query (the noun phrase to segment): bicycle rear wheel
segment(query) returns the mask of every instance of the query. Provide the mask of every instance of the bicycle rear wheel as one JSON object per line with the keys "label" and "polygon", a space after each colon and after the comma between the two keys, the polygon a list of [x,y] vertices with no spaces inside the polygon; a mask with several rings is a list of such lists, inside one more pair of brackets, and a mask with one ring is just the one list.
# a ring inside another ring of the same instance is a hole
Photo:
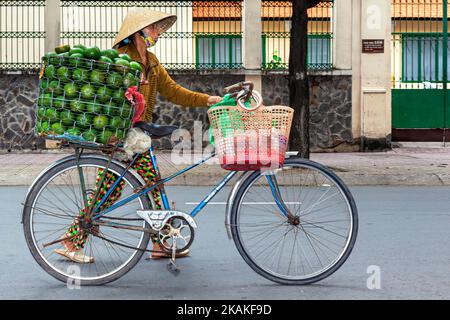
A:
{"label": "bicycle rear wheel", "polygon": [[351,193],[342,181],[329,169],[319,164],[307,160],[294,158],[286,160],[284,167],[272,173],[280,197],[286,207],[298,220],[293,224],[283,212],[282,207],[274,195],[274,186],[267,181],[269,176],[255,171],[245,180],[238,191],[232,208],[230,220],[233,239],[240,254],[252,269],[267,279],[278,283],[292,285],[304,285],[319,281],[333,274],[346,260],[351,252],[356,240],[358,225],[357,209]]}
{"label": "bicycle rear wheel", "polygon": [[[91,263],[76,263],[56,253],[54,249],[66,249],[61,242],[54,242],[66,236],[68,230],[81,215],[86,198],[92,198],[101,182],[100,177],[107,171],[103,186],[107,186],[113,184],[111,180],[119,177],[125,167],[116,163],[111,163],[107,172],[108,159],[97,156],[82,156],[78,163],[75,157],[70,157],[50,169],[39,178],[30,190],[25,201],[23,215],[23,224],[26,241],[34,258],[45,271],[57,279],[64,282],[78,280],[80,285],[100,285],[116,280],[131,270],[140,259],[149,242],[150,234],[141,230],[150,226],[136,215],[136,210],[151,208],[151,202],[147,196],[141,196],[126,204],[113,210],[100,219],[93,221],[96,225],[91,232],[78,231],[80,236],[78,252],[95,260]],[[143,182],[135,175],[128,171],[124,176],[120,192],[115,193],[116,198],[124,198],[132,194],[135,188],[141,186]],[[84,196],[81,188],[83,179],[86,193]],[[83,174],[80,179],[79,167]]]}

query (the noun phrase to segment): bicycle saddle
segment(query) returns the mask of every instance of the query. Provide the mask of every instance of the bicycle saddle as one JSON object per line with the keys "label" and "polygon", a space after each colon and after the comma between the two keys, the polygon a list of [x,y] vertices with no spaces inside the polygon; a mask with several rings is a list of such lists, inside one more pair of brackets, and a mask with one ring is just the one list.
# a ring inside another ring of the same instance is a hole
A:
{"label": "bicycle saddle", "polygon": [[134,124],[134,127],[139,128],[149,135],[153,138],[159,138],[171,135],[174,131],[178,129],[178,127],[177,126],[165,125],[159,125],[152,123],[148,123],[143,121],[139,121]]}

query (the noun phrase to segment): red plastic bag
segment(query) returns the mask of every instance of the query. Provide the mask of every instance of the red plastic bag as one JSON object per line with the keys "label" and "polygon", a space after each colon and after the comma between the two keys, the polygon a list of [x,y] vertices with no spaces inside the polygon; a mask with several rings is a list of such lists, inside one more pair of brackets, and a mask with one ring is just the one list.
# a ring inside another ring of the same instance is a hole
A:
{"label": "red plastic bag", "polygon": [[132,121],[132,122],[133,127],[135,123],[141,120],[141,118],[145,110],[145,99],[143,95],[139,92],[137,86],[133,86],[128,88],[125,94],[125,96],[129,102],[133,105],[134,109],[134,115]]}

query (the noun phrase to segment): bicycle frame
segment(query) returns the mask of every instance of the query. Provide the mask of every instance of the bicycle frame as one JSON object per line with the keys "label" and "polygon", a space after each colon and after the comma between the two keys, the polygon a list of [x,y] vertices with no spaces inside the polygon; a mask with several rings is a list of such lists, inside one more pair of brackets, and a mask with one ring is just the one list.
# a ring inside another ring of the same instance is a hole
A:
{"label": "bicycle frame", "polygon": [[[98,209],[102,206],[112,192],[118,185],[125,175],[125,174],[137,159],[139,155],[136,155],[124,171],[109,189],[94,209],[93,212],[96,213],[92,218],[92,220],[98,219],[117,208],[122,206],[135,199],[151,191],[169,181],[183,174],[204,163],[215,156],[213,153],[212,155],[193,164],[169,176],[158,181],[154,184],[145,188],[142,190],[119,201],[98,213]],[[195,217],[226,185],[238,172],[236,171],[231,171],[218,183],[189,214],[191,217]],[[278,207],[281,211],[283,215],[288,216],[289,212],[281,197],[277,181],[274,175],[266,175],[273,196]],[[158,177],[159,175],[159,171],[153,147],[152,146],[149,150],[150,157],[152,165]],[[165,190],[160,190],[163,203],[165,210],[171,210]]]}

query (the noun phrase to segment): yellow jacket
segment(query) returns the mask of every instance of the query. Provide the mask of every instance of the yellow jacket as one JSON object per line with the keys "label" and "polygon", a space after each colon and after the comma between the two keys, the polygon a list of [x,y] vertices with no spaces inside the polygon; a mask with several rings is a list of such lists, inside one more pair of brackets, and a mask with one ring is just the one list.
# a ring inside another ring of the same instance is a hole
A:
{"label": "yellow jacket", "polygon": [[140,63],[143,68],[143,77],[149,82],[146,84],[140,84],[140,92],[144,95],[146,102],[146,108],[142,120],[148,122],[152,122],[152,114],[155,108],[157,92],[158,92],[169,101],[175,104],[188,107],[207,107],[207,102],[209,95],[191,91],[177,84],[170,76],[164,67],[159,62],[157,58],[154,54],[147,51],[147,66],[143,65],[142,60],[134,44],[132,42],[122,47],[118,48],[118,53],[125,53],[129,55],[131,59]]}

